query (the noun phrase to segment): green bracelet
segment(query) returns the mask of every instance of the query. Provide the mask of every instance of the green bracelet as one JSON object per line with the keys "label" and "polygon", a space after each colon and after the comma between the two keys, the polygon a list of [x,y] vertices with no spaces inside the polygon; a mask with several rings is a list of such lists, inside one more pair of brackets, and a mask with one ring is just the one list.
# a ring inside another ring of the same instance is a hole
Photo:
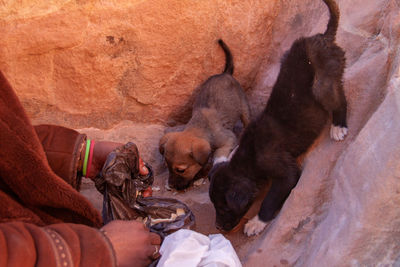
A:
{"label": "green bracelet", "polygon": [[86,177],[87,167],[88,160],[90,148],[91,141],[92,140],[88,139],[87,140],[85,155],[84,160],[82,174],[83,172],[83,177]]}

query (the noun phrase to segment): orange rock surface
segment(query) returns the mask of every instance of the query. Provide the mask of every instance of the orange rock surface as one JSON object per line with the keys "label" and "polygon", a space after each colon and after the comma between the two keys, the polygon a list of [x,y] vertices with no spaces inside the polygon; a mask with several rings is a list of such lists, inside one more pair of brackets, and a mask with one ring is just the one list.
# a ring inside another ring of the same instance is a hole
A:
{"label": "orange rock surface", "polygon": [[[177,198],[186,202],[195,213],[197,221],[196,230],[206,233],[214,233],[214,210],[208,199],[207,183],[177,195],[164,191],[167,170],[158,151],[158,141],[168,127],[185,123],[190,115],[191,96],[196,87],[206,78],[223,70],[225,57],[215,41],[222,37],[234,54],[235,76],[246,90],[254,116],[264,108],[279,70],[281,57],[295,39],[301,36],[308,36],[325,30],[328,12],[321,0],[270,0],[266,1],[246,0],[163,0],[52,0],[26,0],[22,1],[0,1],[0,26],[2,30],[0,41],[0,68],[11,82],[34,123],[55,123],[79,129],[94,138],[137,143],[143,159],[153,166],[161,191],[154,194]],[[302,177],[277,216],[259,237],[246,238],[240,231],[229,236],[245,266],[400,266],[400,145],[400,8],[397,0],[337,0],[341,13],[337,42],[346,51],[347,63],[344,84],[348,105],[349,136],[341,143],[330,140],[327,128],[304,159]],[[87,194],[100,209],[102,198],[85,189]]]}
{"label": "orange rock surface", "polygon": [[237,1],[183,1],[179,0],[161,1],[54,1],[48,6],[46,1],[35,0],[0,5],[0,25],[3,30],[3,35],[0,41],[0,66],[14,86],[24,105],[35,122],[52,122],[74,127],[94,126],[100,128],[109,128],[123,120],[151,123],[174,124],[185,121],[188,117],[188,102],[195,87],[204,79],[223,70],[224,64],[224,54],[215,41],[222,37],[233,51],[236,70],[235,75],[245,88],[250,89],[269,44],[268,36],[271,30],[272,22],[279,8],[278,1],[257,2]]}

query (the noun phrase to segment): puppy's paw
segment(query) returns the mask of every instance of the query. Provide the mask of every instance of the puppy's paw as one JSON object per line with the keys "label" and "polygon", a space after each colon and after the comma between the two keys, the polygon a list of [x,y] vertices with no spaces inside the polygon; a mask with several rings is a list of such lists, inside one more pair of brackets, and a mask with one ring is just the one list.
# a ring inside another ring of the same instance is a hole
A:
{"label": "puppy's paw", "polygon": [[251,219],[251,220],[247,222],[244,228],[244,233],[248,236],[256,235],[262,231],[265,227],[267,224],[267,223],[260,220],[257,214],[256,216]]}
{"label": "puppy's paw", "polygon": [[343,127],[332,125],[331,124],[330,134],[331,138],[336,141],[340,141],[344,140],[344,139],[348,132],[348,128],[347,127]]}
{"label": "puppy's paw", "polygon": [[164,184],[166,185],[164,186],[167,191],[172,191],[173,190],[168,184]]}

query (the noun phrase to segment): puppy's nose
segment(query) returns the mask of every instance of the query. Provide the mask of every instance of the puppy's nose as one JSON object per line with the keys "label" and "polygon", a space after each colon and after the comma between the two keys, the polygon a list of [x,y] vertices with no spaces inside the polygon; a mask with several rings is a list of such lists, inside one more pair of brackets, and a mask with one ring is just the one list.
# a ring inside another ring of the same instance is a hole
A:
{"label": "puppy's nose", "polygon": [[181,174],[185,172],[185,169],[177,167],[176,169],[175,167],[175,172],[176,172]]}

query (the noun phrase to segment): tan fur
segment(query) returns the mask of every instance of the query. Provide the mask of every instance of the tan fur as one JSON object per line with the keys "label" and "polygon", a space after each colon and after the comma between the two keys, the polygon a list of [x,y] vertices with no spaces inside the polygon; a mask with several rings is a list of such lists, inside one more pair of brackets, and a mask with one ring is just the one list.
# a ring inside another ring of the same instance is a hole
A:
{"label": "tan fur", "polygon": [[202,85],[194,104],[192,117],[182,132],[174,132],[168,133],[162,137],[159,144],[160,152],[164,156],[170,172],[169,183],[170,186],[178,189],[182,189],[190,185],[191,182],[207,163],[213,151],[214,153],[214,158],[223,157],[227,158],[237,142],[233,129],[237,121],[241,120],[246,127],[250,120],[250,112],[246,97],[239,83],[230,74],[221,74],[213,76]]}

